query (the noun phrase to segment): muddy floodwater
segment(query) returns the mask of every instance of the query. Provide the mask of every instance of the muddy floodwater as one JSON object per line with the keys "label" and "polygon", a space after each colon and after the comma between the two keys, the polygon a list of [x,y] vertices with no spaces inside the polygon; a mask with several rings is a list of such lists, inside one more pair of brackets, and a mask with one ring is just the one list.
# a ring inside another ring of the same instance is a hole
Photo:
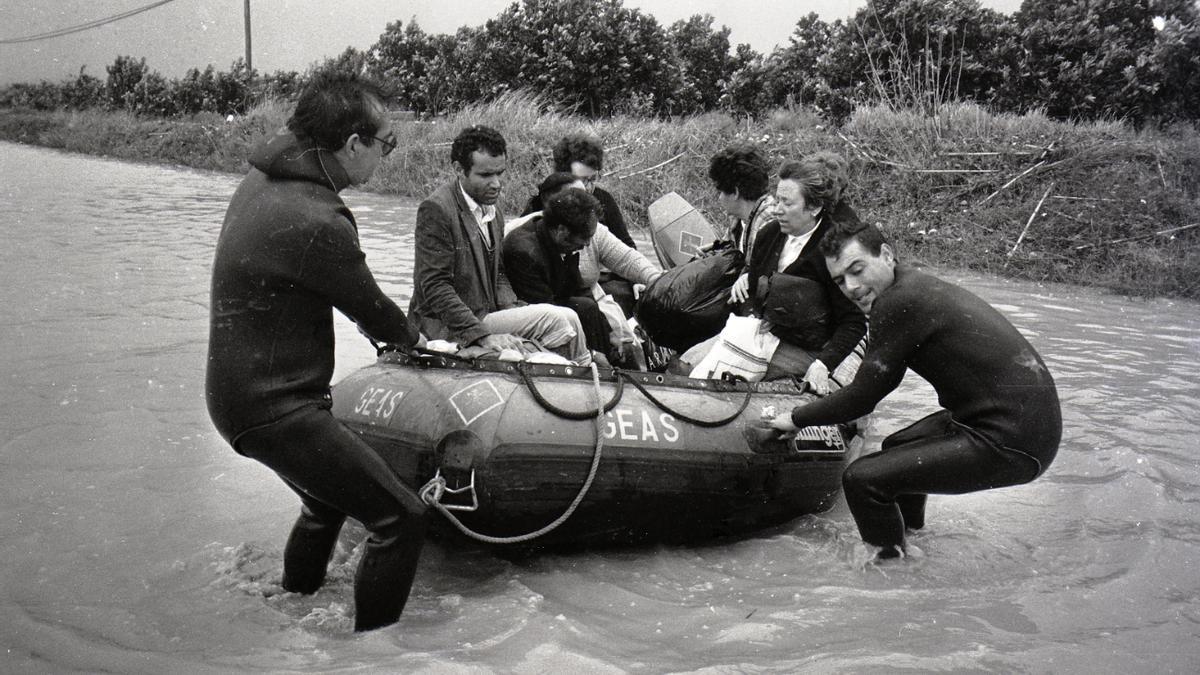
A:
{"label": "muddy floodwater", "polygon": [[[1200,306],[1192,302],[1131,299],[1082,288],[1021,283],[934,270],[983,296],[1005,313],[1042,353],[1059,384],[1064,414],[1064,444],[1046,476],[1029,485],[930,501],[928,527],[912,540],[925,555],[900,565],[863,566],[855,527],[844,505],[749,538],[690,548],[651,547],[550,555],[519,561],[432,544],[426,548],[406,614],[398,626],[364,635],[351,633],[352,575],[362,528],[346,528],[325,589],[307,598],[280,592],[281,550],[299,502],[270,471],[228,449],[209,424],[203,398],[210,265],[222,215],[239,177],[95,159],[0,142],[0,208],[5,216],[0,251],[0,377],[0,672],[228,673],[245,672],[893,673],[897,672],[1200,673]],[[345,198],[359,216],[363,247],[385,290],[406,308],[411,285],[414,202],[349,191]],[[929,389],[911,376],[878,412],[879,434],[935,410]],[[348,321],[338,319],[338,378],[374,360],[374,352]]]}

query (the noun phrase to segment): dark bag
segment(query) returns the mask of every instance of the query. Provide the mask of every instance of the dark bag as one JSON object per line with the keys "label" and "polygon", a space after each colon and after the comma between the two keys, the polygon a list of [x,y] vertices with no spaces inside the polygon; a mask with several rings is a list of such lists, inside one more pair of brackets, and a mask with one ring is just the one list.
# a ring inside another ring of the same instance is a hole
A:
{"label": "dark bag", "polygon": [[643,328],[639,324],[634,330],[640,344],[641,354],[644,361],[645,370],[652,372],[665,372],[669,363],[679,353],[672,349],[655,344]]}
{"label": "dark bag", "polygon": [[642,294],[635,314],[638,322],[657,345],[667,347],[680,352],[719,333],[733,307],[728,302],[731,287],[745,267],[744,254],[736,249],[727,249],[711,255],[696,259],[668,270],[651,284]]}
{"label": "dark bag", "polygon": [[831,308],[826,287],[821,282],[805,277],[776,273],[767,279],[765,296],[762,302],[762,316],[772,324],[783,329],[790,341],[807,350],[819,350],[830,337]]}

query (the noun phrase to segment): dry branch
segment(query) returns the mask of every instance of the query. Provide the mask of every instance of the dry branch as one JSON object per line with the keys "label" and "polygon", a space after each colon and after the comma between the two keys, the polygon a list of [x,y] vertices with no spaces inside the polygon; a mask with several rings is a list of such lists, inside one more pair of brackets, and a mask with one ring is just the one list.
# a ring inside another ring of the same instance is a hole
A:
{"label": "dry branch", "polygon": [[977,206],[981,206],[985,204],[1001,192],[1015,183],[1021,178],[1044,165],[1045,161],[1041,160],[1016,176],[981,201]]}
{"label": "dry branch", "polygon": [[677,160],[685,155],[686,151],[678,154],[660,163],[642,170],[622,176],[618,176],[617,180],[622,180],[652,171],[672,162]]}
{"label": "dry branch", "polygon": [[986,156],[990,157],[992,156],[1015,155],[1027,156],[1033,154],[1032,152],[1020,151],[992,151],[988,152],[947,152],[939,153],[939,156],[965,156],[972,157],[977,156],[981,157]]}
{"label": "dry branch", "polygon": [[[1022,242],[1043,204],[1050,194],[1054,187],[1053,182],[1047,189],[1035,207],[1020,234],[1012,249],[1008,252],[1007,257],[1011,259]],[[1005,267],[1009,264],[1006,260]]]}
{"label": "dry branch", "polygon": [[1090,226],[1092,223],[1083,220],[1075,216],[1070,215],[1054,209],[1048,208],[1047,207],[1046,211],[1081,224]]}
{"label": "dry branch", "polygon": [[913,173],[996,173],[1000,170],[994,169],[907,169]]}
{"label": "dry branch", "polygon": [[1175,227],[1135,236],[1120,238],[1097,244],[1086,244],[1073,247],[1076,251],[1099,246],[1104,246],[1138,240],[1157,236],[1161,236],[1198,227],[1200,227],[1200,223],[1193,223],[1191,224]]}
{"label": "dry branch", "polygon": [[1058,195],[1054,195],[1050,198],[1065,200],[1094,201],[1107,201],[1114,202],[1119,200],[1110,198],[1082,197]]}
{"label": "dry branch", "polygon": [[[981,206],[989,201],[1023,177],[1035,170],[1046,165],[1046,160],[1050,153],[1053,149],[1057,141],[1052,141],[1049,145],[1043,148],[1036,164],[1032,165],[999,188],[980,202],[977,206]],[[1066,160],[1061,160],[1050,165],[1058,164]]]}

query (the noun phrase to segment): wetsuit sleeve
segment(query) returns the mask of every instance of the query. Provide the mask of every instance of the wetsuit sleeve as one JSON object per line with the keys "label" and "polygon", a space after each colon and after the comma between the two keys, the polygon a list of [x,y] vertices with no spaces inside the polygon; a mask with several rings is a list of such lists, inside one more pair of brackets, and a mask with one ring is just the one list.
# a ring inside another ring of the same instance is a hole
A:
{"label": "wetsuit sleeve", "polygon": [[[455,262],[457,258],[452,230],[455,225],[450,214],[434,201],[426,200],[418,208],[415,231],[416,247],[415,257],[416,265],[415,284],[420,288],[430,315],[441,321],[449,333],[465,345],[471,344],[488,334],[477,317],[463,301],[455,288]],[[474,274],[474,270],[467,270],[466,274]]]}
{"label": "wetsuit sleeve", "polygon": [[529,303],[555,303],[555,293],[550,281],[550,276],[544,260],[526,245],[527,239],[511,235],[505,238],[502,248],[502,258],[513,290],[518,298]]}
{"label": "wetsuit sleeve", "polygon": [[381,290],[366,263],[366,257],[360,247],[353,223],[343,216],[330,226],[315,229],[303,256],[300,279],[305,286],[328,299],[331,304],[353,321],[369,336],[377,341],[398,345],[406,349],[415,345],[418,339],[418,332],[410,326],[403,311]]}
{"label": "wetsuit sleeve", "polygon": [[871,339],[863,360],[852,382],[845,387],[827,396],[795,408],[791,416],[793,424],[802,427],[846,422],[868,414],[881,400],[901,383],[906,371],[908,357],[923,340],[928,331],[929,322],[917,319],[911,305],[905,297],[884,297],[877,300],[872,315]]}
{"label": "wetsuit sleeve", "polygon": [[834,328],[829,340],[817,356],[831,372],[850,354],[866,333],[867,329],[867,318],[863,313],[833,282],[825,269],[822,280],[829,293],[831,313],[831,318]]}

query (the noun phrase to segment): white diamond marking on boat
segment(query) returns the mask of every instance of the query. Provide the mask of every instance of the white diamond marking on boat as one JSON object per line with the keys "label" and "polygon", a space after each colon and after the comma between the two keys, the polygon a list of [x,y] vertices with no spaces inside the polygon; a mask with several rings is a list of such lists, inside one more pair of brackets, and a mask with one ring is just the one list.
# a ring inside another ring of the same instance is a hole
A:
{"label": "white diamond marking on boat", "polygon": [[491,380],[483,380],[472,384],[453,394],[449,397],[449,401],[464,424],[468,426],[483,415],[492,410],[503,405],[504,400]]}

